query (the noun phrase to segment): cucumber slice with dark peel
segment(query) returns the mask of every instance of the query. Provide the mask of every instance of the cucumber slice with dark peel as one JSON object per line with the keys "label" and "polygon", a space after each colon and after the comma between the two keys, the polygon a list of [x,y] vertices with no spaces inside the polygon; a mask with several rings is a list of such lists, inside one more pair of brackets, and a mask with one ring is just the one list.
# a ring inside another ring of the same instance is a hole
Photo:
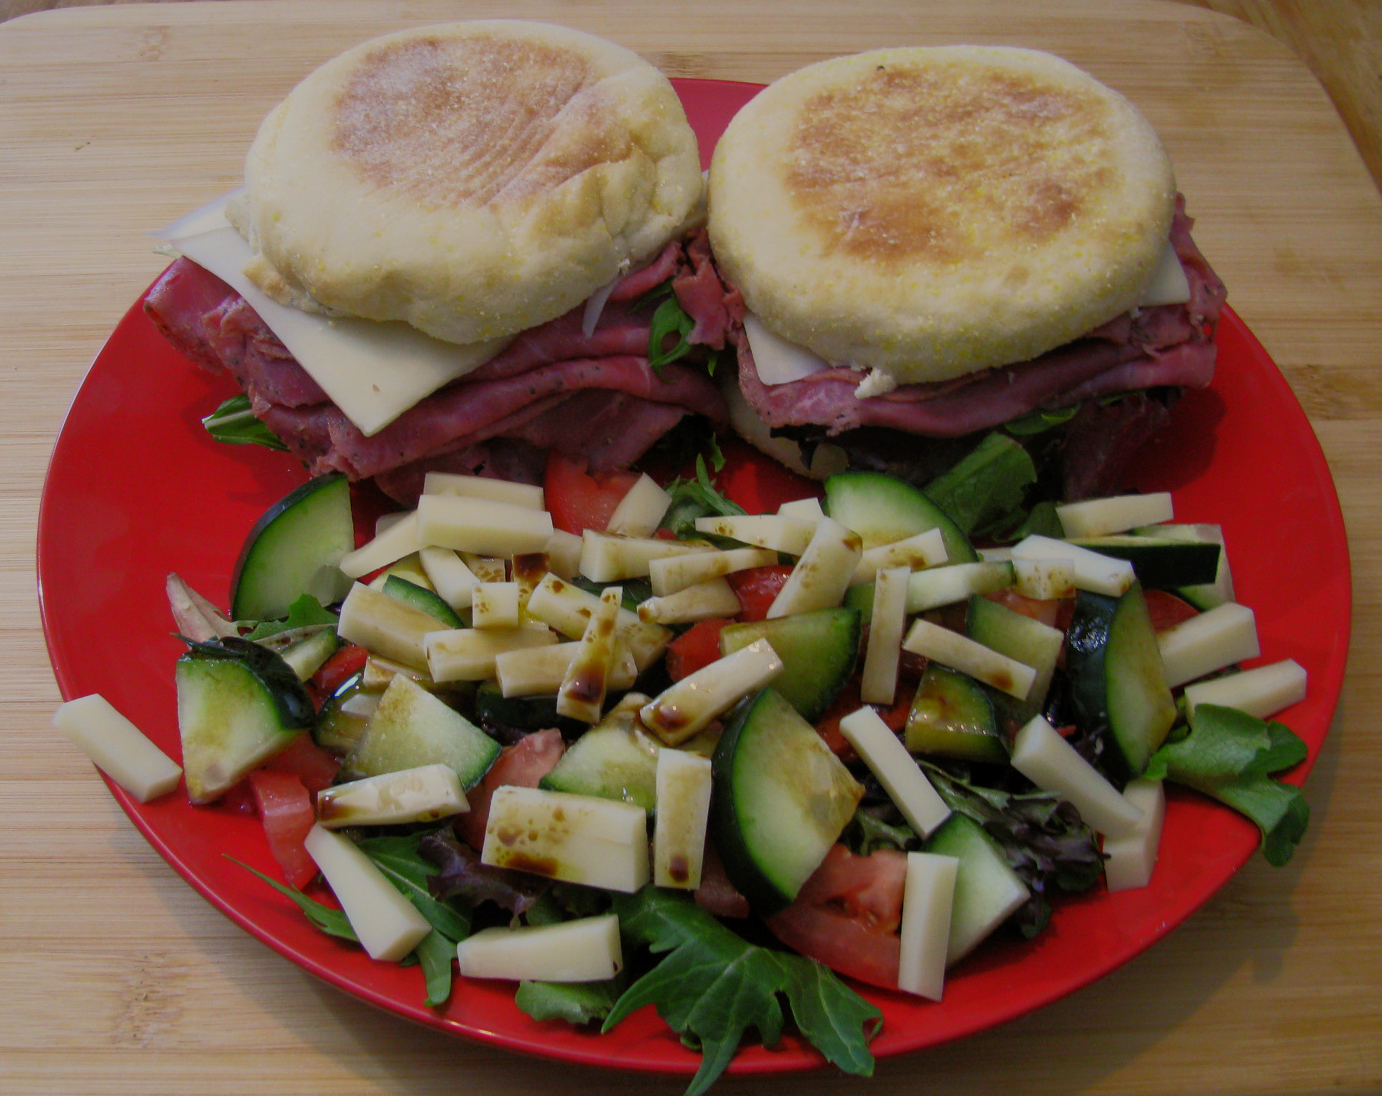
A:
{"label": "cucumber slice with dark peel", "polygon": [[435,592],[399,576],[391,573],[386,579],[383,586],[383,592],[402,601],[432,616],[447,628],[460,628],[465,626],[461,618],[451,606]]}
{"label": "cucumber slice with dark peel", "polygon": [[359,740],[382,695],[382,689],[364,689],[362,683],[363,673],[356,673],[348,678],[322,703],[313,732],[314,741],[321,747],[339,755],[349,752]]}
{"label": "cucumber slice with dark peel", "polygon": [[957,811],[931,835],[926,851],[957,858],[959,862],[954,891],[946,964],[952,965],[970,952],[1028,900],[1030,891],[1008,862],[1002,850],[977,821]]}
{"label": "cucumber slice with dark peel", "polygon": [[499,731],[534,731],[550,728],[572,731],[588,726],[576,720],[561,716],[556,712],[556,695],[546,696],[504,697],[496,681],[481,682],[476,690],[474,702],[475,719],[483,727],[493,728]]}
{"label": "cucumber slice with dark peel", "polygon": [[651,812],[656,807],[656,776],[660,744],[643,731],[637,717],[638,709],[646,698],[641,696],[635,701],[627,700],[614,708],[600,723],[590,728],[568,747],[553,769],[540,779],[539,786],[544,789],[592,796],[631,803]]}
{"label": "cucumber slice with dark peel", "polygon": [[437,763],[446,764],[456,771],[463,788],[469,788],[480,780],[499,754],[500,745],[445,702],[402,674],[394,676],[357,742],[342,765],[341,779],[357,779]]}
{"label": "cucumber slice with dark peel", "polygon": [[980,683],[960,672],[932,662],[922,675],[904,730],[904,740],[909,751],[916,754],[953,758],[980,763],[1004,764],[1008,759],[1008,751],[1000,735],[992,697]]}
{"label": "cucumber slice with dark peel", "polygon": [[825,481],[824,509],[828,515],[859,535],[867,548],[894,542],[937,528],[941,530],[950,563],[971,562],[979,558],[963,531],[948,515],[915,486],[881,473],[859,471],[836,474]]}
{"label": "cucumber slice with dark peel", "polygon": [[292,603],[304,594],[310,594],[325,606],[342,600],[351,582],[339,569],[339,561],[356,546],[348,481],[341,473],[328,473],[295,489],[268,510],[251,529],[235,567],[231,584],[231,617],[236,620],[275,620],[285,617]]}
{"label": "cucumber slice with dark peel", "polygon": [[1184,586],[1195,586],[1213,583],[1218,572],[1221,552],[1219,544],[1159,537],[1121,534],[1099,537],[1071,538],[1069,542],[1103,554],[1131,562],[1139,582],[1146,589],[1173,589]]}
{"label": "cucumber slice with dark peel", "polygon": [[1140,775],[1176,720],[1177,710],[1164,670],[1156,636],[1141,587],[1136,583],[1118,598],[1086,591],[1079,592],[1066,636],[1066,662],[1077,720],[1089,729],[1107,728],[1111,749],[1104,753],[1114,777],[1123,781]]}
{"label": "cucumber slice with dark peel", "polygon": [[783,662],[783,669],[772,685],[808,722],[818,720],[834,701],[854,670],[860,646],[861,618],[859,611],[849,608],[816,610],[768,620],[744,622],[726,626],[720,633],[720,651],[726,656],[760,639],[766,639]]}
{"label": "cucumber slice with dark peel", "polygon": [[715,791],[710,824],[712,840],[733,886],[760,912],[768,915],[788,905],[820,863],[852,817],[864,790],[827,746],[819,734],[780,694],[768,687],[741,705],[721,736],[712,760]]}
{"label": "cucumber slice with dark peel", "polygon": [[1061,631],[988,598],[975,596],[969,600],[966,617],[966,633],[971,639],[1035,669],[1036,676],[1026,699],[1021,701],[995,690],[992,694],[1003,734],[1008,738],[1043,709],[1064,643]]}
{"label": "cucumber slice with dark peel", "polygon": [[278,655],[256,643],[232,637],[213,642],[191,644],[175,665],[178,719],[188,797],[196,804],[215,800],[252,770],[286,746],[315,723],[315,708],[298,677]]}

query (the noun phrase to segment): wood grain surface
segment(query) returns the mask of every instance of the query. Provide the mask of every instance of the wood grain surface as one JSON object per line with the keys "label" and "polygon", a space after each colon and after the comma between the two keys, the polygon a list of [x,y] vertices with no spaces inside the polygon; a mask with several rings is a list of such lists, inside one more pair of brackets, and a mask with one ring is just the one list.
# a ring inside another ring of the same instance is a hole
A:
{"label": "wood grain surface", "polygon": [[[900,42],[999,41],[1058,51],[1133,97],[1162,132],[1198,220],[1196,239],[1229,285],[1231,303],[1273,355],[1309,415],[1329,460],[1349,528],[1355,584],[1354,648],[1336,719],[1308,784],[1312,827],[1292,864],[1278,871],[1256,857],[1208,905],[1151,950],[1100,982],[1021,1020],[953,1045],[882,1061],[871,1083],[819,1070],[787,1082],[805,1093],[1255,1094],[1382,1093],[1382,875],[1377,788],[1381,787],[1382,517],[1377,458],[1382,437],[1382,199],[1322,85],[1287,46],[1241,21],[1186,4],[1132,0],[874,0],[859,6],[813,0],[754,5],[718,0],[624,3],[614,0],[226,1],[71,8],[0,24],[0,595],[0,622],[9,668],[0,731],[0,1092],[29,1094],[278,1094],[680,1092],[682,1080],[563,1067],[417,1029],[321,985],[238,929],[187,887],[139,837],[84,760],[49,725],[58,697],[40,633],[34,581],[35,522],[46,463],[68,402],[106,335],[161,267],[146,232],[236,184],[245,147],[262,114],[312,65],[368,36],[396,27],[470,16],[522,16],[563,22],[621,41],[675,75],[764,81],[827,55]],[[717,1086],[724,1094],[768,1091],[770,1080],[735,1076]],[[118,645],[120,621],[91,642]]]}

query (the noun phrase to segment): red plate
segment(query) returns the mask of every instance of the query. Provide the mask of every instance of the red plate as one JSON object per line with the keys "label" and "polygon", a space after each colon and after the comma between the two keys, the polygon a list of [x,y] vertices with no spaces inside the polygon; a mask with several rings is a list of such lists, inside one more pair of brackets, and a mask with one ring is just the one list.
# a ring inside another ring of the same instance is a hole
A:
{"label": "red plate", "polygon": [[[163,592],[166,574],[176,570],[197,590],[223,601],[241,540],[261,511],[304,478],[293,459],[261,449],[210,442],[198,421],[233,389],[188,364],[163,341],[136,304],[122,320],[90,369],[66,417],[45,483],[38,535],[38,572],[44,627],[58,684],[65,699],[99,691],[174,757],[179,755],[172,664],[179,652]],[[1305,415],[1267,354],[1235,314],[1227,311],[1220,328],[1220,367],[1212,389],[1186,397],[1142,487],[1174,490],[1177,520],[1223,525],[1240,598],[1256,610],[1264,661],[1293,657],[1309,671],[1310,697],[1281,717],[1307,741],[1313,762],[1329,725],[1344,671],[1352,606],[1345,531],[1328,468]],[[420,971],[378,962],[312,929],[295,907],[231,862],[231,857],[275,874],[258,820],[220,808],[193,808],[180,793],[143,806],[112,785],[112,793],[158,853],[228,917],[308,971],[374,1005],[435,1028],[524,1052],[605,1066],[690,1073],[699,1063],[647,1008],[605,1036],[526,1018],[504,984],[458,983],[445,1011],[426,1008]],[[1177,924],[1219,889],[1257,848],[1257,830],[1243,818],[1198,798],[1172,793],[1159,865],[1151,887],[1112,895],[1101,892],[1061,905],[1049,931],[1031,945],[988,945],[952,974],[940,1005],[864,988],[886,1017],[873,1049],[883,1056],[955,1039],[1017,1016],[1083,986],[1125,962]],[[676,81],[706,149],[756,86],[712,81]],[[739,1073],[777,1072],[819,1064],[815,1051],[788,1037],[777,1051],[746,1047],[730,1069]],[[733,492],[749,503],[779,494],[782,478],[748,456],[732,470]]]}

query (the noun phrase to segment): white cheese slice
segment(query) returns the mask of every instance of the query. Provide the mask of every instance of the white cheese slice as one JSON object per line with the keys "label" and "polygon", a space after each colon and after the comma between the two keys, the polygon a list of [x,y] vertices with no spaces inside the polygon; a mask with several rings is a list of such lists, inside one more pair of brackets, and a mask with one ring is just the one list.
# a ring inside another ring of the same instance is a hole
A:
{"label": "white cheese slice", "polygon": [[236,289],[338,407],[366,436],[375,434],[423,398],[494,357],[510,340],[500,339],[465,345],[442,342],[402,322],[383,322],[310,313],[280,304],[261,291],[243,272],[254,256],[251,248],[226,219],[224,197],[157,233],[182,254]]}
{"label": "white cheese slice", "polygon": [[643,724],[666,745],[676,746],[692,737],[743,697],[767,684],[780,674],[783,668],[781,659],[766,640],[761,639],[707,665],[674,683],[640,709]]}
{"label": "white cheese slice", "polygon": [[1160,305],[1186,303],[1190,298],[1190,287],[1182,265],[1169,240],[1164,248],[1150,282],[1139,302],[1139,307],[1152,307]]}
{"label": "white cheese slice", "polygon": [[436,763],[381,774],[323,789],[317,796],[317,812],[319,823],[329,829],[367,825],[393,825],[432,821],[467,811],[469,807],[455,770],[446,764]]}
{"label": "white cheese slice", "polygon": [[1104,865],[1107,888],[1110,892],[1143,887],[1149,884],[1156,861],[1165,813],[1165,796],[1161,781],[1138,779],[1129,783],[1123,792],[1123,797],[1143,812],[1141,818],[1127,832],[1104,839],[1103,852],[1107,858]]}
{"label": "white cheese slice", "polygon": [[653,848],[653,876],[655,885],[694,891],[701,883],[712,787],[712,764],[709,758],[676,749],[659,749],[656,773],[656,809]]}
{"label": "white cheese slice", "polygon": [[1157,639],[1165,669],[1168,686],[1173,688],[1205,676],[1219,669],[1257,657],[1261,653],[1253,611],[1246,605],[1229,602],[1192,617],[1159,633]]}
{"label": "white cheese slice", "polygon": [[753,356],[754,365],[760,379],[765,385],[772,386],[799,380],[821,370],[831,368],[829,363],[808,349],[785,339],[768,329],[754,313],[745,313],[744,328]]}
{"label": "white cheese slice", "polygon": [[1258,718],[1265,719],[1304,699],[1306,695],[1307,672],[1296,660],[1288,659],[1247,670],[1231,673],[1187,686],[1184,691],[1187,716],[1192,715],[1198,704],[1213,704],[1236,708]]}

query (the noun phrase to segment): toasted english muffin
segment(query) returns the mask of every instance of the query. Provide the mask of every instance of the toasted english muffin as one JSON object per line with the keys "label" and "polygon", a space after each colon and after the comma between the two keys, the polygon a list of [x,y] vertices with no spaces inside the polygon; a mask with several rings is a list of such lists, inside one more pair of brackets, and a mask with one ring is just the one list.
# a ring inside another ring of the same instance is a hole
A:
{"label": "toasted english muffin", "polygon": [[814,64],[776,81],[739,111],[717,146],[710,171],[709,232],[719,265],[767,327],[835,364],[875,370],[897,384],[943,381],[996,365],[1028,360],[1085,333],[1138,303],[1165,248],[1177,190],[1169,160],[1151,125],[1127,99],[1060,58],[1039,51],[1001,47],[886,48]]}
{"label": "toasted english muffin", "polygon": [[489,20],[412,29],[367,42],[324,64],[302,81],[262,124],[247,158],[244,195],[229,215],[258,254],[250,275],[274,298],[297,307],[380,320],[401,320],[445,341],[468,343],[515,333],[565,313],[632,264],[654,253],[704,210],[697,141],[671,84],[655,68],[624,47],[566,28],[524,21]]}

